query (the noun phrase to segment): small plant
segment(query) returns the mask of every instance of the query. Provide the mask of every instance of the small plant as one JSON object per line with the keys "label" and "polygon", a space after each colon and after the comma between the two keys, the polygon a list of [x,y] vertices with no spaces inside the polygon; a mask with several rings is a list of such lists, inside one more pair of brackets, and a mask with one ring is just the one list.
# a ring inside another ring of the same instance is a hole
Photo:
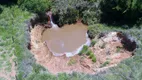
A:
{"label": "small plant", "polygon": [[79,55],[83,55],[81,54],[86,53],[89,48],[87,47],[89,46],[84,45],[82,49],[79,53]]}
{"label": "small plant", "polygon": [[94,56],[95,55],[91,52],[89,56],[90,59],[91,57],[91,60]]}
{"label": "small plant", "polygon": [[89,46],[93,47],[96,43],[95,39],[94,41],[93,39],[91,42],[91,45]]}
{"label": "small plant", "polygon": [[88,50],[88,46],[84,45],[83,48],[84,51]]}
{"label": "small plant", "polygon": [[92,51],[90,50],[88,50],[86,54],[88,56],[90,57],[88,58],[91,58],[93,62],[96,62],[96,57]]}
{"label": "small plant", "polygon": [[92,61],[95,62],[96,62],[96,56],[94,56],[93,58],[92,56]]}
{"label": "small plant", "polygon": [[91,49],[90,51],[89,49],[86,54],[88,56],[92,53]]}
{"label": "small plant", "polygon": [[68,63],[69,66],[71,66],[77,62],[75,59],[71,58]]}
{"label": "small plant", "polygon": [[110,62],[111,61],[107,61],[103,63],[100,67],[101,68],[107,66]]}
{"label": "small plant", "polygon": [[119,53],[121,51],[122,47],[115,47],[117,48],[116,53]]}

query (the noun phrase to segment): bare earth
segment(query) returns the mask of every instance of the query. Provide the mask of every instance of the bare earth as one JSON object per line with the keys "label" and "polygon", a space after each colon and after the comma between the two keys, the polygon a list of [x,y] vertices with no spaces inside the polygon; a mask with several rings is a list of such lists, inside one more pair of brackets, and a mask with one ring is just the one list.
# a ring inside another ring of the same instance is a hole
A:
{"label": "bare earth", "polygon": [[[42,37],[42,33],[45,28],[42,27],[44,26],[38,26],[40,25],[36,26],[32,29],[30,34],[31,36],[31,51],[35,57],[35,58],[37,61],[37,63],[43,66],[48,69],[48,71],[54,74],[61,73],[61,72],[65,72],[70,73],[74,71],[77,72],[81,72],[85,73],[94,74],[98,71],[106,69],[109,67],[111,67],[115,66],[121,61],[132,56],[132,53],[123,49],[123,47],[121,50],[122,45],[120,41],[116,35],[116,32],[109,33],[108,36],[103,37],[100,39],[98,39],[96,45],[94,47],[90,47],[90,48],[94,53],[96,55],[97,61],[98,62],[94,63],[86,56],[81,56],[77,55],[73,57],[69,58],[65,57],[65,55],[60,57],[57,57],[53,56],[51,52],[49,52],[48,48],[44,42],[43,43],[41,39]],[[107,61],[109,61],[109,64],[103,67],[100,66],[106,62]]]}

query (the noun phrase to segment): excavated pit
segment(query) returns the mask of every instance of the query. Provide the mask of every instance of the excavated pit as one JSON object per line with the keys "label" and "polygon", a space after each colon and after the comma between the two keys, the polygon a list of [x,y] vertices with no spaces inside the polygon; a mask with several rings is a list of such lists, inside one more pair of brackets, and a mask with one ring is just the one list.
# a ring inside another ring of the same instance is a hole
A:
{"label": "excavated pit", "polygon": [[[119,32],[111,32],[104,35],[97,39],[94,39],[98,42],[93,46],[88,48],[95,54],[97,61],[94,64],[92,61],[88,56],[84,55],[83,56],[75,55],[71,57],[66,57],[66,55],[60,56],[54,56],[51,51],[51,50],[48,45],[52,44],[51,46],[53,50],[59,53],[61,53],[74,50],[76,48],[82,44],[84,44],[86,41],[86,34],[87,30],[86,26],[81,23],[77,23],[75,24],[69,25],[65,25],[65,26],[61,28],[61,30],[61,34],[58,34],[58,32],[52,32],[54,31],[50,29],[46,29],[44,26],[38,25],[37,25],[32,29],[30,34],[31,36],[31,44],[30,42],[31,48],[30,46],[31,51],[35,57],[37,63],[43,66],[48,69],[48,71],[54,74],[65,72],[68,73],[74,72],[79,72],[91,74],[94,74],[98,72],[106,70],[110,67],[114,67],[115,66],[123,60],[131,57],[132,56],[132,52],[126,49],[125,50],[125,45],[121,42],[124,42],[124,40],[128,40],[129,39],[125,39],[119,36]],[[67,43],[69,44],[64,46],[65,47],[61,48],[63,45],[61,40],[66,41],[71,40],[71,42],[70,43],[66,42],[64,42],[64,44]],[[75,46],[76,44],[76,47],[68,47],[68,45],[70,45]],[[62,44],[56,44],[56,43],[56,41],[60,43]],[[106,64],[108,65],[104,65],[104,64],[109,61],[110,62]],[[66,33],[70,31],[71,32],[70,34]],[[77,25],[82,25],[85,27],[79,26]],[[82,37],[77,37],[78,34],[78,36],[80,35]],[[81,29],[82,31],[78,33]],[[53,40],[53,42],[49,42],[52,40]],[[79,40],[79,39],[83,39],[84,40]],[[70,27],[71,25],[72,27],[72,28]],[[64,30],[62,30],[62,29],[66,29]],[[75,30],[75,34],[74,32]]]}
{"label": "excavated pit", "polygon": [[54,28],[47,29],[43,32],[42,37],[42,42],[45,42],[49,49],[53,54],[55,56],[59,56],[66,55],[68,58],[68,56],[70,57],[75,55],[79,53],[81,50],[83,46],[83,45],[87,45],[89,46],[91,41],[90,40],[88,37],[87,30],[87,26],[82,24],[83,23],[76,23],[78,24],[66,25],[65,25],[61,28],[54,29]]}

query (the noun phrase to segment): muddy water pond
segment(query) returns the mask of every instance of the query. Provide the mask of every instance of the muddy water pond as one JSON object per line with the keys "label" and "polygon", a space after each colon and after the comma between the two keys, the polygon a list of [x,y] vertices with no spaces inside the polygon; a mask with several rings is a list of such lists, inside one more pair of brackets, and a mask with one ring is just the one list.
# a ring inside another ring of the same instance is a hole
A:
{"label": "muddy water pond", "polygon": [[49,49],[53,54],[58,55],[62,55],[68,53],[73,54],[71,55],[76,54],[81,50],[81,49],[84,44],[87,44],[85,45],[89,44],[89,38],[87,36],[87,26],[81,23],[75,23],[77,24],[65,25],[61,28],[55,29],[53,28],[47,29],[43,32],[42,36],[42,40],[44,43],[45,41]]}

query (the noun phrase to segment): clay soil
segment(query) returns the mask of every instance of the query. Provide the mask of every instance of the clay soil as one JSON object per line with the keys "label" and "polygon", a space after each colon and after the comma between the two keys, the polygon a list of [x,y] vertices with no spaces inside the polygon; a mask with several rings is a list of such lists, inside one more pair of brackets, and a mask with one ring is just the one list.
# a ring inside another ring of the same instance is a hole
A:
{"label": "clay soil", "polygon": [[[99,39],[97,39],[97,42],[95,46],[89,48],[94,52],[95,56],[96,54],[97,61],[94,63],[92,62],[90,58],[89,58],[85,55],[82,56],[76,55],[72,57],[68,58],[64,55],[65,56],[57,57],[53,56],[51,52],[49,51],[48,47],[47,47],[45,42],[42,42],[41,37],[42,39],[42,32],[46,29],[42,26],[38,25],[32,29],[30,34],[31,36],[31,51],[35,58],[38,64],[39,64],[48,69],[48,71],[54,74],[60,73],[63,72],[70,73],[74,71],[75,72],[80,72],[84,73],[95,74],[95,73],[105,69],[106,70],[107,68],[116,66],[121,61],[132,56],[132,53],[124,49],[120,41],[116,35],[116,32],[113,32],[109,34],[107,34],[111,36],[106,36]],[[107,61],[108,63],[105,65],[104,65]]]}

